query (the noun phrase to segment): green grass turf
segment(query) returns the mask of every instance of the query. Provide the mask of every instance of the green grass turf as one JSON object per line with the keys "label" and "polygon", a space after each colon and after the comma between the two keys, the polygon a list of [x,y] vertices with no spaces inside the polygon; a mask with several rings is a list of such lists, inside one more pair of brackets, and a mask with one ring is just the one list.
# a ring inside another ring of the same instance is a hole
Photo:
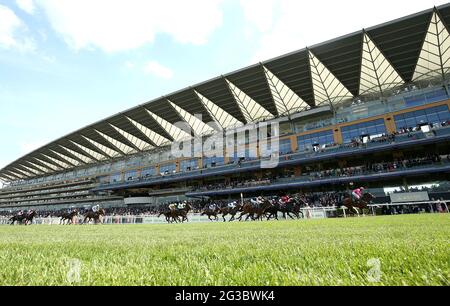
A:
{"label": "green grass turf", "polygon": [[[166,225],[30,226],[0,226],[0,285],[231,285],[450,285],[449,267],[450,263],[450,214],[435,215],[418,215],[295,221]],[[380,260],[381,282],[371,283],[368,276],[376,277],[376,263],[367,264],[370,259]],[[78,279],[75,267],[80,266]],[[73,263],[76,259],[80,265]]]}

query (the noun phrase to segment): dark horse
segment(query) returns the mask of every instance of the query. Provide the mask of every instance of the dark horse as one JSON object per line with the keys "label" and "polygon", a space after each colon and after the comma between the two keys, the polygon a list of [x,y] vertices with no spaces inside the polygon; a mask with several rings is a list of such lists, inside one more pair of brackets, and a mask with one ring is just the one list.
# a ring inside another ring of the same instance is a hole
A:
{"label": "dark horse", "polygon": [[222,214],[223,221],[226,222],[226,221],[225,217],[228,215],[232,216],[231,217],[229,221],[230,222],[235,220],[235,217],[237,213],[241,211],[243,205],[239,204],[234,207],[234,208],[227,206],[220,208],[219,209],[219,214]]}
{"label": "dark horse", "polygon": [[106,213],[104,209],[102,208],[101,208],[96,212],[90,210],[86,213],[84,215],[83,225],[89,223],[93,219],[95,224],[102,223],[101,219],[100,217],[105,215]]}
{"label": "dark horse", "polygon": [[274,218],[278,221],[278,212],[282,212],[284,220],[285,218],[286,220],[288,215],[291,219],[295,219],[294,216],[298,219],[302,218],[305,218],[301,208],[306,206],[307,203],[302,199],[297,197],[293,197],[288,203],[282,204],[278,202],[272,202],[272,205],[266,210],[267,220]]}
{"label": "dark horse", "polygon": [[69,213],[65,212],[60,215],[60,224],[65,224],[66,220],[67,222],[67,224],[72,224],[74,223],[74,219],[78,214],[78,210],[75,209]]}
{"label": "dark horse", "polygon": [[255,205],[251,203],[247,202],[243,205],[242,209],[241,214],[237,220],[241,221],[243,216],[247,215],[246,219],[244,220],[246,221],[250,218],[253,220],[262,220],[262,216],[265,215],[267,209],[269,209],[272,205],[272,204],[269,200],[265,199],[264,199],[263,203],[259,205]]}
{"label": "dark horse", "polygon": [[179,218],[179,216],[177,210],[173,210],[168,209],[160,211],[158,218],[162,216],[163,214],[165,217],[167,222],[170,223],[176,222],[177,223],[182,221]]}
{"label": "dark horse", "polygon": [[191,211],[192,207],[187,203],[184,208],[171,210],[172,209],[166,209],[159,212],[158,218],[162,215],[164,215],[168,223],[173,223],[173,222],[177,223],[179,222],[184,223],[185,221],[188,222],[188,213]]}
{"label": "dark horse", "polygon": [[[218,221],[218,215],[220,212],[220,207],[219,209],[216,205],[214,209],[211,209],[211,208],[207,206],[207,208],[206,206],[201,214],[201,216],[202,216],[206,215],[210,221]],[[211,217],[214,217],[214,219],[211,219]]]}
{"label": "dark horse", "polygon": [[352,196],[347,194],[340,206],[345,206],[351,213],[355,213],[358,215],[360,214],[358,210],[358,208],[362,212],[364,211],[363,210],[368,208],[368,203],[369,205],[374,198],[375,200],[375,196],[370,193],[364,193],[360,200],[354,200]]}
{"label": "dark horse", "polygon": [[16,215],[10,218],[11,224],[9,225],[14,225],[16,221],[19,224],[23,224],[28,225],[30,222],[30,225],[37,214],[34,210],[33,210],[28,213],[24,213],[21,215]]}
{"label": "dark horse", "polygon": [[181,221],[182,223],[186,221],[186,222],[190,221],[188,219],[188,214],[192,209],[192,208],[189,203],[186,203],[184,208],[180,209],[177,210],[178,215],[183,219]]}

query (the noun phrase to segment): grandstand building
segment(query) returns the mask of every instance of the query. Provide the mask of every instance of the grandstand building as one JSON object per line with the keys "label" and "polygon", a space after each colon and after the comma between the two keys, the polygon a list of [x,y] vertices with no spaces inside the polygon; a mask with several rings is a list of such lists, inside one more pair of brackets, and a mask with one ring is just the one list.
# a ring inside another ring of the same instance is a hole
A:
{"label": "grandstand building", "polygon": [[[284,192],[339,191],[362,185],[375,191],[388,187],[436,184],[436,197],[449,197],[450,151],[450,5],[446,5],[363,30],[230,73],[154,100],[95,123],[56,140],[20,158],[0,170],[0,179],[5,185],[0,191],[0,211],[18,208],[51,209],[99,204],[104,207],[132,205],[153,205],[190,198],[236,198]],[[173,150],[189,144],[191,154],[176,155]],[[276,163],[269,167],[262,167],[262,161],[276,158]]]}

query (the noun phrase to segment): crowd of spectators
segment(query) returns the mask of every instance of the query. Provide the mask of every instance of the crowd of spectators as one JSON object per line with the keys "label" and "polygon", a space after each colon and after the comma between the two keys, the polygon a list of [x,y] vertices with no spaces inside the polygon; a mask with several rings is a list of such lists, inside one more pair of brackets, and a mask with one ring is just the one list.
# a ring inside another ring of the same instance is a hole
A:
{"label": "crowd of spectators", "polygon": [[436,154],[430,154],[423,157],[412,158],[404,159],[397,159],[391,162],[368,163],[365,165],[351,167],[341,168],[337,168],[331,169],[308,173],[307,176],[310,176],[312,180],[334,177],[345,177],[390,172],[394,171],[403,170],[420,166],[430,165],[434,163],[438,163],[442,160],[440,156]]}
{"label": "crowd of spectators", "polygon": [[256,179],[232,181],[228,183],[210,184],[198,187],[196,190],[199,191],[218,190],[225,189],[244,188],[247,187],[251,187],[266,186],[271,184],[272,180],[268,178],[264,178],[262,179]]}
{"label": "crowd of spectators", "polygon": [[265,186],[285,181],[287,177],[290,181],[301,180],[307,180],[311,181],[332,178],[346,177],[366,175],[398,171],[435,164],[439,164],[444,157],[446,162],[450,162],[450,155],[445,156],[441,156],[437,154],[427,154],[420,157],[397,159],[392,161],[370,162],[360,165],[348,167],[336,167],[331,169],[317,170],[307,167],[305,169],[301,176],[297,177],[292,175],[288,176],[284,176],[279,174],[272,176],[268,175],[260,179],[253,179],[233,180],[227,183],[210,184],[201,186],[194,190],[198,192],[216,190],[222,190],[239,188],[256,187]]}

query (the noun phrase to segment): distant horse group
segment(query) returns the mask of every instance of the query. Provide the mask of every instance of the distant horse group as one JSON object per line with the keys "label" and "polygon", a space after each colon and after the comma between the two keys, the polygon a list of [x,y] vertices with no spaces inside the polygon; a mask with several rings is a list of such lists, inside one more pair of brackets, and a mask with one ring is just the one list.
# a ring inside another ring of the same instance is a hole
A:
{"label": "distant horse group", "polygon": [[[20,225],[27,225],[32,224],[33,220],[37,215],[36,211],[31,211],[27,213],[19,214],[15,215],[9,219],[11,225],[19,224]],[[104,209],[100,208],[97,212],[90,210],[83,214],[84,219],[81,224],[89,224],[93,220],[95,225],[96,224],[102,223],[102,218],[106,213]],[[79,211],[76,209],[69,212],[64,212],[58,215],[60,219],[60,225],[64,225],[75,224],[75,219],[79,216]]]}
{"label": "distant horse group", "polygon": [[[226,222],[226,216],[230,215],[229,223],[235,220],[241,221],[245,217],[244,221],[253,220],[263,220],[265,217],[267,220],[274,219],[278,220],[278,213],[282,213],[284,218],[287,219],[287,215],[292,219],[304,217],[303,216],[302,208],[307,206],[306,202],[300,198],[294,197],[287,203],[282,204],[275,200],[263,199],[262,203],[258,204],[254,204],[246,200],[243,204],[238,204],[233,207],[227,206],[223,207],[219,207],[216,205],[208,205],[201,213],[202,216],[207,216],[210,221],[219,221],[219,215],[222,215],[223,222]],[[238,212],[241,214],[237,217]]]}
{"label": "distant horse group", "polygon": [[192,209],[192,208],[188,202],[184,207],[180,209],[176,209],[166,208],[159,212],[158,218],[164,215],[167,222],[170,223],[174,223],[172,222],[179,223],[189,222],[188,215],[188,214]]}
{"label": "distant horse group", "polygon": [[[273,219],[277,220],[280,213],[282,214],[284,219],[291,218],[296,219],[304,218],[303,210],[310,207],[308,203],[300,196],[291,197],[287,203],[281,203],[274,199],[264,199],[258,204],[247,201],[231,206],[225,206],[221,207],[215,204],[207,205],[201,213],[201,216],[208,216],[209,221],[219,221],[219,216],[222,216],[223,222],[227,221],[225,217],[230,216],[229,222],[236,221],[242,221],[245,216],[244,222],[250,219],[254,221],[261,220],[269,220]],[[337,206],[346,208],[349,214],[354,214],[358,215],[363,214],[368,205],[375,197],[369,193],[365,193],[358,201],[349,195],[345,196],[344,200]],[[183,208],[179,209],[173,208],[166,208],[160,211],[158,218],[164,215],[165,219],[168,223],[183,223],[189,221],[188,215],[192,208],[188,203]],[[26,225],[32,224],[37,214],[35,210],[30,210],[29,212],[15,215],[9,219],[11,225],[17,224]],[[106,214],[105,210],[101,208],[97,211],[89,210],[83,214],[83,220],[80,224],[88,224],[92,221],[96,224],[103,223],[103,218]],[[75,220],[80,212],[76,209],[71,211],[60,214],[60,224],[75,224]]]}
{"label": "distant horse group", "polygon": [[8,220],[11,222],[10,225],[18,224],[27,225],[32,224],[33,220],[36,216],[37,215],[36,211],[33,210],[29,211],[30,212],[15,215]]}

